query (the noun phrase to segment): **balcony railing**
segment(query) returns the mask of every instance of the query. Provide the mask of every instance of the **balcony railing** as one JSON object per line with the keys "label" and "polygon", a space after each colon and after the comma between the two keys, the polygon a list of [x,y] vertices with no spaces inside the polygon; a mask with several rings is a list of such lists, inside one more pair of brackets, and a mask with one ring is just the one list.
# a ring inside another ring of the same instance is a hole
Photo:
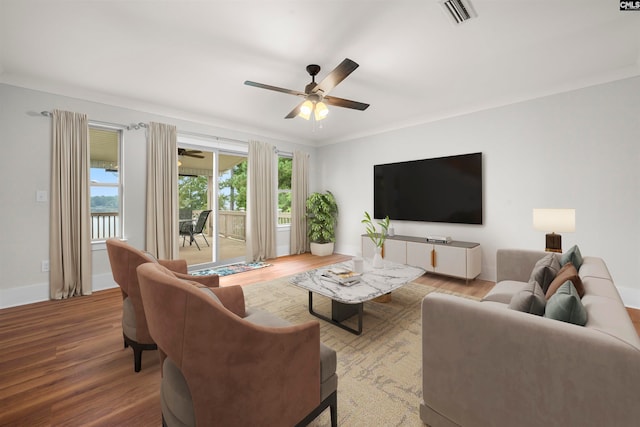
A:
{"label": "balcony railing", "polygon": [[[219,235],[223,237],[232,238],[244,241],[246,238],[246,212],[242,211],[224,211],[220,210],[218,214]],[[92,240],[101,240],[116,236],[120,226],[118,212],[91,212],[91,236]],[[287,225],[291,223],[291,213],[278,212],[278,225]]]}
{"label": "balcony railing", "polygon": [[101,240],[110,238],[116,236],[120,227],[118,212],[91,212],[91,240]]}

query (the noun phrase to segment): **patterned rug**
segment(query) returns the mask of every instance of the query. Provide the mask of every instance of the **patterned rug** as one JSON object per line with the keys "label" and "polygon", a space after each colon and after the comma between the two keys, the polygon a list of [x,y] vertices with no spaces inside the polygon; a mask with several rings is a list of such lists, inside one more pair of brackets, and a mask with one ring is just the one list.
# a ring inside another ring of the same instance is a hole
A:
{"label": "patterned rug", "polygon": [[[421,302],[424,296],[437,289],[427,285],[411,283],[393,292],[391,303],[366,302],[364,306],[363,333],[357,336],[308,314],[308,292],[289,283],[287,278],[273,281],[243,286],[247,307],[257,307],[275,314],[295,324],[317,319],[320,323],[321,341],[337,351],[338,391],[338,424],[343,427],[358,426],[424,426],[419,416],[419,404],[422,396],[421,375]],[[330,300],[314,294],[314,310],[326,314],[330,314]],[[311,426],[331,426],[329,411],[325,411]]]}
{"label": "patterned rug", "polygon": [[248,263],[244,262],[242,263],[232,264],[224,266],[213,268],[198,270],[189,273],[194,276],[201,276],[205,275],[216,274],[219,276],[224,276],[267,267],[273,265],[268,263],[262,262],[256,262]]}

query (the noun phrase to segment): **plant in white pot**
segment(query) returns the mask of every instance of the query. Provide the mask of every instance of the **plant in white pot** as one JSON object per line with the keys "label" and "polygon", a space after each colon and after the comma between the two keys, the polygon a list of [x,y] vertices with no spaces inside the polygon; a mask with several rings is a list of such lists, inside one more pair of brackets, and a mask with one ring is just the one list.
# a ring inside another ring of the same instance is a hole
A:
{"label": "plant in white pot", "polygon": [[375,253],[373,258],[372,265],[375,268],[382,268],[384,265],[382,257],[382,249],[387,236],[390,220],[387,215],[383,220],[378,222],[381,230],[378,232],[375,224],[369,213],[365,211],[364,213],[364,217],[361,221],[361,223],[365,224],[366,232],[368,236],[375,245]]}
{"label": "plant in white pot", "polygon": [[311,253],[314,255],[324,256],[333,254],[335,239],[335,232],[338,216],[338,206],[334,196],[329,190],[324,193],[314,192],[306,199],[307,234],[310,241]]}

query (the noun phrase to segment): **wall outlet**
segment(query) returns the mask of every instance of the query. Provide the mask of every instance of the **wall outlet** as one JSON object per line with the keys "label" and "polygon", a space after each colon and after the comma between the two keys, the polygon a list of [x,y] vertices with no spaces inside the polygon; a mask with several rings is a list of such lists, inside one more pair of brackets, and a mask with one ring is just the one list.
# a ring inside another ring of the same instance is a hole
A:
{"label": "wall outlet", "polygon": [[49,272],[49,262],[48,260],[44,260],[42,261],[41,262],[41,271],[44,272]]}

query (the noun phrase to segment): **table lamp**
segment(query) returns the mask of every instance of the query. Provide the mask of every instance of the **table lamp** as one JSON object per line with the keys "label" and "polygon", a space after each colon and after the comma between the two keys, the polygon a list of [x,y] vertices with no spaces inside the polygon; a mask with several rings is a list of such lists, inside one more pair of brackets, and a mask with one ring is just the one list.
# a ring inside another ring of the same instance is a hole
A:
{"label": "table lamp", "polygon": [[555,233],[558,232],[575,232],[575,209],[533,209],[533,225],[536,230],[547,232],[546,237],[546,246],[545,250],[548,252],[555,252],[562,253],[561,235]]}

